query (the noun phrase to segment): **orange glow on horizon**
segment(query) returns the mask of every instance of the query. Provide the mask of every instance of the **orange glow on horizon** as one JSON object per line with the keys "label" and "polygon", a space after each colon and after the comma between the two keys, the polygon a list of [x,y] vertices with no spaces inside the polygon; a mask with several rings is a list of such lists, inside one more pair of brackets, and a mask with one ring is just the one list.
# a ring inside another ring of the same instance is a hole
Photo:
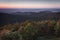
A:
{"label": "orange glow on horizon", "polygon": [[16,3],[18,4],[14,3],[16,4],[8,3],[0,3],[0,8],[60,8],[60,6],[56,4],[55,5],[51,4],[20,4]]}

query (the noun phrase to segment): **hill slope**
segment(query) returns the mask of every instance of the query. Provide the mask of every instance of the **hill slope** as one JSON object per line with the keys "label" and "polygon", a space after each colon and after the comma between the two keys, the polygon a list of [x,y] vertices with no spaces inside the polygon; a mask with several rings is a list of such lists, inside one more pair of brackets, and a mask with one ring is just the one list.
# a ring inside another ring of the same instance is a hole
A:
{"label": "hill slope", "polygon": [[39,13],[33,12],[23,12],[25,13],[21,12],[19,12],[8,14],[10,13],[4,13],[0,12],[0,25],[3,24],[8,24],[18,22],[22,22],[26,20],[38,21],[39,20],[56,20],[60,19],[60,12],[54,12],[45,11],[41,12],[37,12]]}

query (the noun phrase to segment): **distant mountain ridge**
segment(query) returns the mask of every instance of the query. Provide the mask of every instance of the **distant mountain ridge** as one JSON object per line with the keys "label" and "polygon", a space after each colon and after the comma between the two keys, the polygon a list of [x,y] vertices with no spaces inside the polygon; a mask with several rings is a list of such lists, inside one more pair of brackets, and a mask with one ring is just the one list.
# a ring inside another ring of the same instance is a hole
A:
{"label": "distant mountain ridge", "polygon": [[0,8],[0,12],[8,13],[17,12],[34,12],[45,11],[51,11],[56,12],[60,12],[60,8],[44,8],[46,9],[40,8],[34,8],[36,9],[30,8],[32,9],[27,8],[23,9],[24,8],[14,8],[16,9],[10,8],[6,8],[4,9]]}

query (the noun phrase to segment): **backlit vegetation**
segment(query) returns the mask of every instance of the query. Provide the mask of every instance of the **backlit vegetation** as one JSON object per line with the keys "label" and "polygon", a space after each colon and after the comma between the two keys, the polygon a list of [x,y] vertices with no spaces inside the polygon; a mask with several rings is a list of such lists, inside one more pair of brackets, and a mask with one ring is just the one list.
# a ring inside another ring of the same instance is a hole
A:
{"label": "backlit vegetation", "polygon": [[27,21],[20,23],[9,24],[5,25],[0,28],[0,40],[50,40],[48,39],[53,40],[60,40],[58,37],[60,37],[60,20],[55,21],[57,20],[47,20],[37,21],[33,21],[27,20]]}

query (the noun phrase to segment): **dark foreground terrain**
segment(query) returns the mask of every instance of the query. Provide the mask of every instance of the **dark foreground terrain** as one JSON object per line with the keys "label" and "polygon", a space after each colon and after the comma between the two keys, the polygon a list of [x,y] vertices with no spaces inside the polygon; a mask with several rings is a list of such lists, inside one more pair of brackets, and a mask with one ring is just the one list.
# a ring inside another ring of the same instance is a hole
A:
{"label": "dark foreground terrain", "polygon": [[39,12],[21,12],[9,13],[11,14],[7,13],[4,13],[0,12],[0,40],[60,40],[60,12],[56,12],[46,11],[43,11]]}

